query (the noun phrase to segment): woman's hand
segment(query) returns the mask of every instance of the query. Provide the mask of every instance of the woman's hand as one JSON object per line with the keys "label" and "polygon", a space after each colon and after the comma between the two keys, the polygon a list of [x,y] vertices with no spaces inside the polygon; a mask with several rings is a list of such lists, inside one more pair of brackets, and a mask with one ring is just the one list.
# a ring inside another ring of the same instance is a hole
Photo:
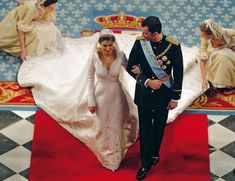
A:
{"label": "woman's hand", "polygon": [[96,111],[96,106],[92,106],[88,107],[89,110],[93,115]]}
{"label": "woman's hand", "polygon": [[138,66],[135,65],[133,66],[132,67],[131,73],[132,72],[135,74],[139,74],[140,72],[140,68]]}
{"label": "woman's hand", "polygon": [[27,60],[27,52],[26,51],[22,51],[20,57],[23,61]]}
{"label": "woman's hand", "polygon": [[202,87],[201,87],[203,91],[207,90],[208,88],[208,83],[206,79],[205,79],[203,80],[202,81]]}
{"label": "woman's hand", "polygon": [[234,52],[235,50],[235,45],[234,45],[232,46],[231,47],[231,48]]}

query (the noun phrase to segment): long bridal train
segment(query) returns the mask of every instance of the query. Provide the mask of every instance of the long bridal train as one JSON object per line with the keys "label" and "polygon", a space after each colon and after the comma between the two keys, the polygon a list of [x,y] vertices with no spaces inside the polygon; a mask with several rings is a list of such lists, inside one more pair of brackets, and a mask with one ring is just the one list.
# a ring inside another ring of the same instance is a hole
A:
{"label": "long bridal train", "polygon": [[[135,84],[135,80],[123,69],[119,79],[122,84],[122,89],[126,96],[129,110],[129,117],[132,117],[132,123],[127,124],[123,132],[125,143],[119,146],[122,148],[118,150],[111,150],[111,152],[101,153],[98,140],[101,129],[99,126],[99,121],[96,116],[89,113],[87,107],[87,61],[94,51],[99,34],[97,33],[89,37],[84,37],[76,39],[63,38],[63,50],[55,53],[37,57],[29,57],[28,60],[23,62],[18,74],[18,81],[21,86],[26,87],[32,87],[32,91],[36,104],[50,115],[63,127],[89,147],[95,154],[100,161],[102,165],[109,169],[113,170],[117,169],[128,148],[135,140],[138,134],[137,111],[136,107],[133,103]],[[198,65],[195,62],[198,49],[195,47],[190,48],[182,46],[184,61],[184,77],[182,97],[177,108],[169,112],[169,117],[168,122],[172,122],[192,101],[202,93],[200,89],[200,77]],[[136,38],[134,35],[120,34],[115,34],[117,41],[120,48],[128,57]],[[120,152],[119,156],[113,162],[114,151]]]}

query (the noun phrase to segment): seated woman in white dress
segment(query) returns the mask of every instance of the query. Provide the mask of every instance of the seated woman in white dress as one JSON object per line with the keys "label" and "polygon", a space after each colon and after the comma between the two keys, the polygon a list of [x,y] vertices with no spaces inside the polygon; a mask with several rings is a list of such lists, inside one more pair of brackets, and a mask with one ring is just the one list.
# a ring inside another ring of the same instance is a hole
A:
{"label": "seated woman in white dress", "polygon": [[209,19],[203,22],[200,27],[201,44],[200,55],[200,64],[202,83],[202,88],[204,89],[208,88],[208,80],[212,85],[213,87],[220,88],[228,88],[235,87],[235,29],[227,29],[223,28],[216,23]]}
{"label": "seated woman in white dress", "polygon": [[55,20],[55,11],[57,0],[31,0],[27,1],[22,1],[14,8],[9,12],[6,15],[0,23],[0,49],[16,57],[20,56],[22,60],[26,59],[27,55],[41,55],[50,51],[54,51],[61,47],[61,33],[55,25],[53,21]]}

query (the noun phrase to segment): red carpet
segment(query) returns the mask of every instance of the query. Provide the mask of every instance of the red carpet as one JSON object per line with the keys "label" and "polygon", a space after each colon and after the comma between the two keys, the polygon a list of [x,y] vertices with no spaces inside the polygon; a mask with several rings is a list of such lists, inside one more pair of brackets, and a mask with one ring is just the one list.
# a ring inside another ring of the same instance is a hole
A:
{"label": "red carpet", "polygon": [[[108,170],[102,167],[94,155],[81,143],[75,138],[67,132],[45,113],[40,111],[36,114],[34,138],[32,148],[32,154],[30,174],[30,181],[108,181],[134,181],[137,169],[139,168],[139,144],[138,142],[131,147],[118,170],[114,172]],[[161,159],[160,163],[152,168],[145,180],[150,181],[210,181],[209,166],[208,139],[207,124],[206,115],[187,115],[182,115],[174,122],[167,126],[166,131],[161,151]]]}

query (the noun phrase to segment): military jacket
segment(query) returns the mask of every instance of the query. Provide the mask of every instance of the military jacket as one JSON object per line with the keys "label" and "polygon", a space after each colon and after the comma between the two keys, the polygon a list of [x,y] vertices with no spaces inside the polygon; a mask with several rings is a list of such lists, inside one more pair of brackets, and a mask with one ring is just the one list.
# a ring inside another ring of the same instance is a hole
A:
{"label": "military jacket", "polygon": [[[181,48],[180,44],[176,41],[169,37],[163,36],[162,40],[158,42],[150,42],[152,49],[154,53],[155,59],[153,57],[153,61],[157,60],[163,71],[165,71],[167,75],[171,75],[173,84],[169,89],[163,84],[160,89],[156,90],[152,90],[144,85],[147,79],[159,79],[152,70],[146,58],[142,47],[140,41],[144,40],[138,37],[131,51],[128,62],[127,70],[137,81],[135,97],[135,102],[138,104],[139,101],[144,101],[143,96],[154,96],[154,92],[160,96],[164,94],[170,94],[170,98],[176,100],[180,99],[181,95],[182,84],[183,76],[183,60]],[[133,65],[137,65],[142,71],[137,75],[132,73],[131,70]]]}

